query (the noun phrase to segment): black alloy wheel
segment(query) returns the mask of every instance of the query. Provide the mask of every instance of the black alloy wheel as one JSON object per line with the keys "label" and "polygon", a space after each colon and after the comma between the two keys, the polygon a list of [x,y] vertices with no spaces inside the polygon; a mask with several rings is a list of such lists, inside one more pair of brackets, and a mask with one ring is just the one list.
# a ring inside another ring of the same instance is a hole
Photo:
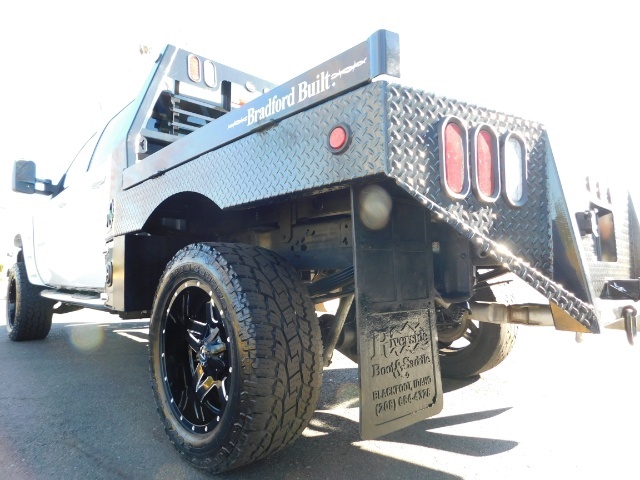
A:
{"label": "black alloy wheel", "polygon": [[6,298],[6,313],[7,325],[9,330],[13,330],[15,326],[15,316],[16,310],[17,292],[16,279],[10,277],[8,283],[7,293]]}
{"label": "black alloy wheel", "polygon": [[163,326],[160,342],[161,368],[164,388],[169,398],[172,410],[184,428],[196,433],[206,433],[214,430],[220,421],[229,399],[231,376],[233,372],[231,348],[224,319],[224,311],[219,300],[213,294],[214,287],[192,279],[175,288],[168,308],[163,315],[162,322]]}

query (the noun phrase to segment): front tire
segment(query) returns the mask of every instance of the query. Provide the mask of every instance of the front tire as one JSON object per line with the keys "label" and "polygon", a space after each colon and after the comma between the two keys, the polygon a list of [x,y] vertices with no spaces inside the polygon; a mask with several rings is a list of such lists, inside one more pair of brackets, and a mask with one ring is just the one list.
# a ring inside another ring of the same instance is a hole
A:
{"label": "front tire", "polygon": [[322,380],[321,337],[313,305],[295,270],[280,257],[267,250],[252,246],[214,243],[190,245],[178,252],[163,273],[155,298],[150,327],[150,367],[154,396],[168,436],[179,452],[194,466],[218,473],[258,460],[288,445],[300,436],[314,413]]}
{"label": "front tire", "polygon": [[39,340],[46,338],[51,328],[53,312],[53,303],[40,296],[42,288],[32,285],[29,281],[24,263],[18,262],[8,271],[8,277],[6,302],[7,334],[10,340],[17,341]]}

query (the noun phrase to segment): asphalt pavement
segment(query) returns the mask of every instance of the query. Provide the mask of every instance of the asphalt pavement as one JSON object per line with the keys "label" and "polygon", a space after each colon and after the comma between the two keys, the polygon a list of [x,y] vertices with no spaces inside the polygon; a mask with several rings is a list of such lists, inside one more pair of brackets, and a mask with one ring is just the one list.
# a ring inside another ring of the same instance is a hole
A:
{"label": "asphalt pavement", "polygon": [[[521,327],[514,351],[500,367],[468,381],[445,381],[444,410],[440,415],[374,441],[361,441],[358,434],[357,367],[341,355],[325,373],[321,399],[310,426],[295,444],[263,461],[217,477],[228,479],[465,479],[638,479],[638,447],[640,383],[637,375],[640,352],[629,347],[621,331],[588,337],[579,345],[571,334],[542,327]],[[149,382],[147,355],[147,322],[123,322],[117,317],[85,310],[55,317],[52,331],[45,341],[15,343],[8,341],[4,324],[5,303],[0,299],[0,479],[30,480],[53,479],[194,479],[213,478],[183,462],[168,441],[156,413]]]}

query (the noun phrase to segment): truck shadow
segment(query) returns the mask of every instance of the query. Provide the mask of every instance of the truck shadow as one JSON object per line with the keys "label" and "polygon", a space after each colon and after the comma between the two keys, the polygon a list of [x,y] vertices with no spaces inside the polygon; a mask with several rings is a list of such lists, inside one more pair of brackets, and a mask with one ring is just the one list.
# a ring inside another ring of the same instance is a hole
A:
{"label": "truck shadow", "polygon": [[[359,479],[384,478],[411,478],[452,479],[461,477],[427,466],[429,458],[425,448],[474,457],[483,457],[500,454],[513,449],[519,444],[515,441],[446,434],[432,430],[490,419],[508,411],[510,407],[449,416],[438,416],[385,436],[376,441],[362,441],[359,434],[358,409],[357,367],[341,369],[331,369],[324,372],[323,391],[315,414],[303,437],[289,448],[257,464],[242,469],[244,479],[254,472],[277,469],[288,472],[281,478],[344,478],[347,471],[349,478]],[[477,381],[479,377],[466,380],[445,380],[444,385],[445,392],[463,388]],[[322,463],[322,474],[318,477],[310,473]]]}
{"label": "truck shadow", "polygon": [[[144,324],[115,323],[78,326],[71,324],[56,324],[45,341],[17,343],[7,341],[5,327],[0,325],[0,382],[4,387],[0,400],[0,445],[11,445],[15,458],[24,458],[31,444],[44,445],[39,455],[29,457],[24,474],[0,464],[0,478],[64,478],[63,472],[73,468],[94,478],[204,479],[212,477],[190,467],[173,449],[161,427],[149,387],[146,344],[142,332]],[[514,448],[518,442],[445,434],[433,430],[487,419],[502,414],[507,408],[430,419],[375,441],[360,441],[358,420],[358,368],[326,369],[318,408],[308,428],[296,443],[266,459],[220,476],[229,479],[299,479],[340,478],[367,479],[386,478],[454,480],[462,477],[438,469],[427,449],[451,452],[473,457],[494,455]],[[464,382],[447,382],[444,390],[464,388]],[[34,393],[32,385],[37,385],[44,395]]]}
{"label": "truck shadow", "polygon": [[459,379],[443,378],[443,390],[445,394],[463,388],[467,387],[476,382],[482,377],[478,375],[472,377],[464,379]]}

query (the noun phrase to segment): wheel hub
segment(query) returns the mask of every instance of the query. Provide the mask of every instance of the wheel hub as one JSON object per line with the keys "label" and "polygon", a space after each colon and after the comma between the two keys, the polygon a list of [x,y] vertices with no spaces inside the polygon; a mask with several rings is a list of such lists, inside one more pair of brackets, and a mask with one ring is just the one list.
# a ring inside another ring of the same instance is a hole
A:
{"label": "wheel hub", "polygon": [[222,356],[227,350],[226,344],[218,340],[202,344],[198,353],[198,359],[199,363],[206,371],[210,371],[212,375],[220,374],[227,366]]}
{"label": "wheel hub", "polygon": [[437,329],[438,333],[438,341],[446,344],[450,344],[459,339],[463,337],[469,325],[470,320],[467,318],[463,318],[459,323],[455,324],[439,325]]}

